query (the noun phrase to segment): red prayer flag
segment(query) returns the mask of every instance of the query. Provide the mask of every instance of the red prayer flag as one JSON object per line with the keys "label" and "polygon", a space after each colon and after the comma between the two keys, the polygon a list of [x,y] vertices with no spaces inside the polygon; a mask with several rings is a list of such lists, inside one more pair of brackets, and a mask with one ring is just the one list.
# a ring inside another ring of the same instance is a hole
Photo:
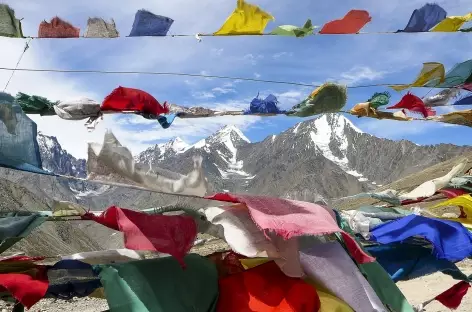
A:
{"label": "red prayer flag", "polygon": [[287,277],[275,263],[271,261],[246,271],[228,276],[219,280],[219,297],[216,312],[296,312],[319,311],[321,305],[320,300],[315,288],[300,279]]}
{"label": "red prayer flag", "polygon": [[50,23],[44,21],[40,23],[38,34],[38,38],[78,38],[80,34],[80,29],[73,26],[69,23],[64,21],[58,17],[54,17]]}
{"label": "red prayer flag", "polygon": [[431,116],[434,116],[436,113],[432,108],[428,107],[426,107],[422,99],[408,92],[398,103],[393,106],[387,107],[387,109],[406,109],[415,113],[419,113],[423,115],[424,118]]}
{"label": "red prayer flag", "polygon": [[137,211],[129,210],[113,206],[104,211],[100,216],[96,216],[90,213],[85,214],[82,218],[95,221],[110,228],[124,233],[124,237],[125,247],[134,250],[143,250],[156,251],[169,254],[173,256],[184,266],[185,264],[183,260],[184,257],[192,247],[197,234],[197,226],[195,221],[192,217],[186,216],[151,215]]}
{"label": "red prayer flag", "polygon": [[364,252],[353,238],[348,234],[342,231],[337,224],[335,215],[332,209],[312,203],[262,196],[245,195],[225,193],[219,193],[205,198],[209,199],[237,203],[242,203],[246,205],[253,220],[262,231],[266,230],[270,230],[287,240],[294,236],[313,235],[322,235],[339,232],[342,234],[345,243],[348,250],[358,263],[368,263],[376,260]]}
{"label": "red prayer flag", "polygon": [[319,33],[322,34],[355,34],[359,32],[365,25],[371,21],[371,18],[368,11],[363,10],[351,10],[341,19],[332,21],[325,24]]}
{"label": "red prayer flag", "polygon": [[127,88],[120,86],[112,91],[104,100],[101,106],[101,111],[138,111],[144,114],[148,114],[157,116],[163,114],[169,114],[169,107],[166,102],[162,105],[150,94],[139,89]]}
{"label": "red prayer flag", "polygon": [[453,189],[442,189],[438,191],[447,197],[448,199],[454,198],[463,195],[467,194],[469,193],[461,189],[451,188]]}
{"label": "red prayer flag", "polygon": [[18,274],[14,273],[4,274],[0,274],[0,288],[3,288],[10,292],[13,297],[20,302],[29,309],[30,308],[45,296],[49,285],[47,277],[44,271],[41,269],[38,274],[37,279],[34,278],[29,275],[25,274]]}
{"label": "red prayer flag", "polygon": [[464,281],[461,281],[439,295],[435,297],[435,300],[439,301],[445,306],[450,309],[457,309],[460,305],[463,298],[467,293],[469,288],[471,287],[469,283]]}

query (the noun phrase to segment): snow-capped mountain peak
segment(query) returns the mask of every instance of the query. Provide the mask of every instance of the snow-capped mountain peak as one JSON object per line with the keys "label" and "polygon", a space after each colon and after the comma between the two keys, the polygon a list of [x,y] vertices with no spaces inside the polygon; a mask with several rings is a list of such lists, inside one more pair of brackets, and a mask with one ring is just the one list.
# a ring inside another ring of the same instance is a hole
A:
{"label": "snow-capped mountain peak", "polygon": [[167,151],[173,151],[177,153],[181,153],[187,150],[190,146],[189,144],[188,144],[179,137],[177,137],[164,144],[157,144],[160,148],[161,154],[163,154]]}
{"label": "snow-capped mountain peak", "polygon": [[208,138],[209,142],[219,142],[221,143],[229,139],[233,141],[236,141],[241,140],[247,143],[251,143],[249,139],[244,135],[242,131],[233,125],[227,125]]}

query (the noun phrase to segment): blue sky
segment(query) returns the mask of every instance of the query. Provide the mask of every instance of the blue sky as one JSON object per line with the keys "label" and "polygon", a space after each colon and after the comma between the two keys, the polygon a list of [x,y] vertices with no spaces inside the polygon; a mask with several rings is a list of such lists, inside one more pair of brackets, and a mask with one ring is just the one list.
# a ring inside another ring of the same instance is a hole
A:
{"label": "blue sky", "polygon": [[[424,62],[443,62],[447,68],[470,58],[472,47],[472,35],[468,33],[424,33],[414,34],[333,36],[314,36],[302,39],[286,37],[205,37],[199,44],[195,38],[122,38],[110,40],[92,39],[33,40],[20,65],[30,68],[93,69],[132,71],[184,72],[290,81],[319,84],[331,80],[353,85],[380,83],[408,83],[413,81]],[[45,96],[53,100],[58,100],[85,96],[100,101],[118,85],[146,90],[161,102],[166,101],[182,105],[197,105],[218,108],[246,108],[259,91],[262,97],[272,93],[278,96],[282,108],[289,108],[311,93],[311,88],[241,81],[167,76],[71,74],[17,72],[7,91],[13,93],[20,91]],[[136,10],[144,8],[175,20],[170,32],[176,34],[210,33],[218,29],[235,7],[237,0],[175,0],[171,1],[155,0],[114,1],[6,0],[16,11],[17,17],[23,18],[24,35],[36,35],[39,22],[57,15],[84,30],[88,17],[114,18],[121,35],[128,36]],[[260,140],[271,134],[276,134],[294,125],[302,119],[285,117],[225,117],[195,120],[177,120],[170,129],[164,130],[155,122],[136,116],[107,116],[91,134],[87,132],[82,122],[63,121],[56,117],[33,117],[41,132],[57,136],[61,144],[75,156],[85,157],[87,141],[101,141],[105,129],[110,128],[121,141],[136,153],[151,145],[178,136],[192,144],[227,124],[235,124],[253,141]],[[276,18],[265,30],[284,24],[302,25],[308,18],[321,27],[325,22],[342,17],[351,9],[364,9],[370,12],[373,20],[362,31],[394,31],[405,26],[413,10],[425,4],[425,0],[337,0],[329,1],[297,0],[295,6],[293,0],[251,0]],[[348,117],[362,130],[377,136],[393,139],[408,139],[420,144],[451,143],[465,145],[472,141],[472,128],[449,126],[435,123],[380,121]],[[14,67],[24,46],[24,40],[0,38],[0,67]],[[375,92],[389,90],[392,94],[392,102],[397,102],[401,94],[383,87],[349,90],[347,108],[366,100]],[[472,0],[444,0],[437,2],[451,15],[462,15],[472,11]],[[0,70],[0,86],[4,85],[10,74]],[[429,89],[413,89],[414,94],[423,96]],[[438,109],[438,113],[445,112],[453,108]]]}

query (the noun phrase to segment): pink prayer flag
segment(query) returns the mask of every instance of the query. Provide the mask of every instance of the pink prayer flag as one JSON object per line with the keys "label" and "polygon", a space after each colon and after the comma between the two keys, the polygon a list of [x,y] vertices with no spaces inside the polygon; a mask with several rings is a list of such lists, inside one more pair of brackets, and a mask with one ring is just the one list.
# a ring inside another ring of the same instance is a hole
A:
{"label": "pink prayer flag", "polygon": [[329,208],[311,203],[264,196],[243,195],[226,193],[219,193],[205,198],[235,203],[242,203],[246,205],[254,222],[262,231],[267,230],[271,230],[282,237],[286,240],[296,236],[309,235],[322,235],[340,232],[351,255],[355,258],[358,263],[366,263],[375,261],[375,259],[364,252],[353,238],[348,234],[342,231],[337,224],[334,212]]}

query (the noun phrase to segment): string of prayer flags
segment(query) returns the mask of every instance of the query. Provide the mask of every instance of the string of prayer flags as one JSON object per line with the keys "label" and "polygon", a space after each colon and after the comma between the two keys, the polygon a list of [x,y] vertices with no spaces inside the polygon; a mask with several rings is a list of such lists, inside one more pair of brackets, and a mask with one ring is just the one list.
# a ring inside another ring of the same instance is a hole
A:
{"label": "string of prayer flags", "polygon": [[403,30],[399,30],[399,32],[426,32],[446,18],[447,13],[442,7],[437,4],[432,4],[428,3],[419,9],[414,10],[407,25]]}
{"label": "string of prayer flags", "polygon": [[330,113],[339,112],[345,105],[347,101],[347,90],[346,86],[332,83],[326,83],[316,89],[303,101],[292,108],[291,112],[286,113],[291,116],[306,117],[326,113]]}
{"label": "string of prayer flags", "polygon": [[424,118],[432,116],[434,116],[436,113],[432,108],[428,107],[426,107],[422,100],[418,97],[408,92],[407,94],[403,96],[401,100],[396,104],[386,108],[389,109],[406,109],[414,113],[418,113],[422,115],[423,115]]}
{"label": "string of prayer flags", "polygon": [[78,38],[80,34],[80,29],[75,27],[69,23],[56,16],[56,17],[52,18],[50,22],[44,21],[40,24],[38,32],[38,38]]}
{"label": "string of prayer flags", "polygon": [[192,247],[197,235],[197,226],[195,221],[192,217],[175,215],[171,216],[163,215],[151,215],[137,211],[125,209],[113,206],[109,208],[99,216],[89,213],[82,216],[83,219],[89,220],[93,220],[107,227],[124,233],[124,241],[126,249],[156,251],[169,254],[173,256],[185,267],[183,259]]}
{"label": "string of prayer flags", "polygon": [[371,21],[371,18],[368,12],[364,10],[351,10],[341,19],[332,21],[325,24],[322,28],[319,33],[322,34],[355,34],[359,32],[365,25]]}
{"label": "string of prayer flags", "polygon": [[10,8],[7,4],[0,4],[0,36],[16,38],[22,38],[23,36],[21,24],[20,20],[16,18],[14,10]]}
{"label": "string of prayer flags", "polygon": [[243,0],[237,0],[237,7],[224,23],[219,30],[214,33],[214,35],[262,35],[269,21],[274,20],[274,17],[257,6],[252,4],[247,3]]}
{"label": "string of prayer flags", "polygon": [[108,23],[104,19],[95,17],[96,18],[89,18],[87,22],[87,27],[85,32],[84,37],[89,38],[116,38],[120,36],[116,28],[116,25],[113,19]]}
{"label": "string of prayer flags", "polygon": [[129,37],[146,36],[166,36],[174,20],[168,17],[163,16],[154,14],[146,10],[138,10],[135,15],[135,19]]}
{"label": "string of prayer flags", "polygon": [[437,81],[437,83],[441,83],[445,81],[445,69],[443,63],[431,62],[423,63],[423,67],[418,76],[414,82],[410,84],[400,85],[392,85],[391,88],[397,91],[401,91],[413,87],[420,87],[425,85],[429,82],[433,81]]}
{"label": "string of prayer flags", "polygon": [[459,30],[464,24],[471,21],[472,19],[472,12],[462,16],[453,16],[447,17],[430,30],[433,32],[455,32]]}
{"label": "string of prayer flags", "polygon": [[309,35],[313,35],[314,29],[317,27],[312,25],[312,22],[309,18],[304,25],[305,26],[299,27],[291,25],[282,25],[277,27],[269,33],[273,35],[288,36],[294,36],[298,38],[300,37],[304,37]]}
{"label": "string of prayer flags", "polygon": [[453,105],[472,105],[472,95],[465,97],[455,102]]}

